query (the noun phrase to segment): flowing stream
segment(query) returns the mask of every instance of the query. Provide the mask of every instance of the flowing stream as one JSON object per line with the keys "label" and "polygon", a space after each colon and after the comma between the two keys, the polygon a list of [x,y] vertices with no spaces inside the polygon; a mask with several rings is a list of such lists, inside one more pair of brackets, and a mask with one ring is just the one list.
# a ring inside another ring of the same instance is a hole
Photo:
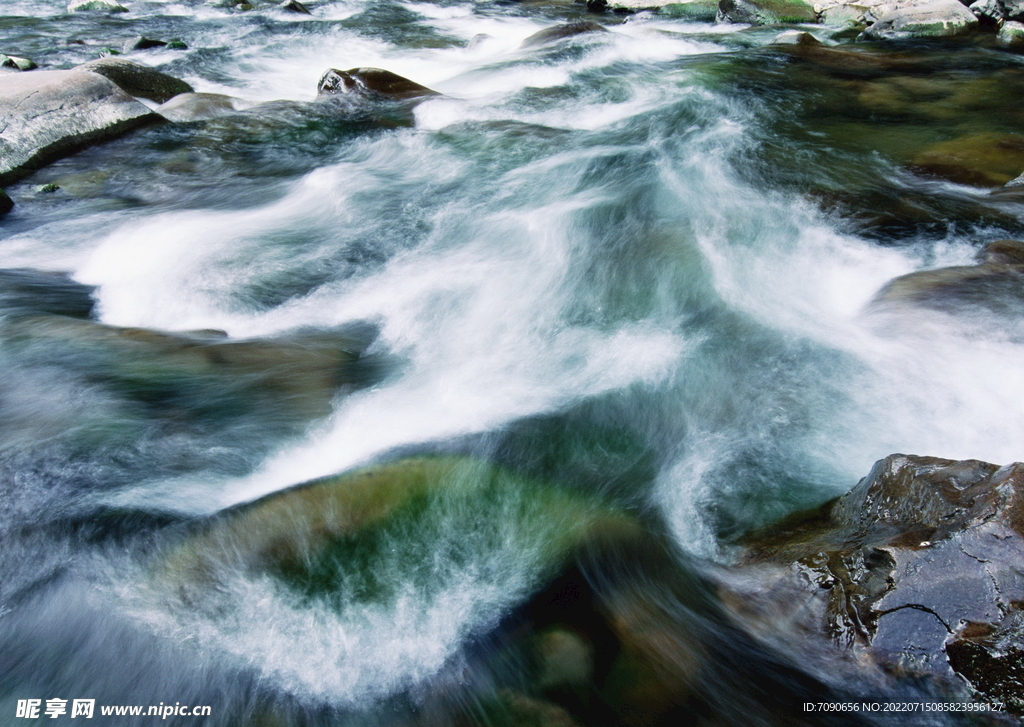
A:
{"label": "flowing stream", "polygon": [[[694,563],[726,563],[739,534],[848,491],[878,458],[898,452],[1005,463],[1024,458],[1024,348],[1012,324],[946,316],[882,317],[869,304],[887,281],[917,269],[971,263],[982,243],[1021,234],[1019,203],[994,209],[975,188],[922,179],[812,111],[823,82],[786,76],[778,53],[763,49],[779,29],[697,23],[651,14],[599,17],[608,30],[521,48],[524,39],[545,27],[586,17],[583,5],[359,0],[313,3],[308,17],[273,8],[246,12],[195,2],[133,1],[129,14],[66,14],[61,0],[5,0],[0,8],[0,48],[53,68],[72,67],[136,35],[186,40],[187,50],[134,50],[123,57],[159,67],[203,92],[226,93],[255,108],[238,117],[151,126],[56,162],[8,189],[19,205],[0,225],[0,267],[62,271],[95,290],[98,320],[108,325],[174,331],[217,329],[239,339],[265,339],[368,324],[376,331],[368,352],[385,362],[371,384],[338,397],[326,415],[285,421],[272,401],[237,408],[142,406],[100,370],[48,344],[22,346],[9,328],[0,342],[0,714],[12,715],[18,698],[89,697],[105,704],[210,704],[208,721],[172,717],[166,724],[399,724],[446,684],[472,684],[483,638],[545,583],[547,549],[576,505],[546,500],[526,485],[502,485],[457,503],[431,499],[411,522],[386,526],[346,572],[347,594],[314,598],[285,593],[268,576],[228,573],[209,602],[182,609],[154,575],[152,561],[206,517],[300,483],[411,454],[471,456],[594,505],[592,497],[660,524]],[[359,66],[384,68],[439,91],[390,124],[333,118],[309,108],[322,72]],[[870,230],[816,201],[813,186],[876,191],[876,207],[915,194],[934,201],[917,222]],[[978,49],[954,63],[943,48],[921,50],[969,83],[1022,68],[1018,57]],[[940,138],[951,122],[939,119],[913,128]],[[152,724],[154,719],[122,717],[108,724]],[[864,135],[894,133],[864,121]]]}

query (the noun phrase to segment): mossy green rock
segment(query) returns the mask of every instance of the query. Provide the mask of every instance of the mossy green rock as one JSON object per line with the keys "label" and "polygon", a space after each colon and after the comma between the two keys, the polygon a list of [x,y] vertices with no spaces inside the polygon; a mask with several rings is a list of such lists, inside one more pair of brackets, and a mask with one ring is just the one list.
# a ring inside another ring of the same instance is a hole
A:
{"label": "mossy green rock", "polygon": [[692,0],[688,2],[677,2],[664,5],[659,9],[659,14],[672,18],[710,22],[716,19],[718,11],[718,0]]}
{"label": "mossy green rock", "polygon": [[152,571],[155,581],[171,587],[193,605],[216,593],[219,580],[268,575],[307,597],[346,601],[389,601],[412,582],[425,591],[447,587],[442,581],[451,570],[505,567],[517,572],[522,585],[534,585],[558,567],[569,553],[594,533],[635,533],[639,527],[632,518],[591,497],[570,493],[515,475],[478,459],[455,457],[419,457],[367,468],[297,486],[217,515],[199,532],[160,557]]}

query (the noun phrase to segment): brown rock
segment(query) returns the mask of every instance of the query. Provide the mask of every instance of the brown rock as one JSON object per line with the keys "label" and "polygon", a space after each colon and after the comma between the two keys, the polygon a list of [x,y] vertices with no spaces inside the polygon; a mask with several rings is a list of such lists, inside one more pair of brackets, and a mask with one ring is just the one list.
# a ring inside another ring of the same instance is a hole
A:
{"label": "brown rock", "polygon": [[319,97],[341,94],[371,94],[386,98],[397,100],[413,99],[428,96],[439,95],[437,92],[403,77],[383,69],[359,67],[344,71],[330,69],[324,73],[319,82],[317,91]]}

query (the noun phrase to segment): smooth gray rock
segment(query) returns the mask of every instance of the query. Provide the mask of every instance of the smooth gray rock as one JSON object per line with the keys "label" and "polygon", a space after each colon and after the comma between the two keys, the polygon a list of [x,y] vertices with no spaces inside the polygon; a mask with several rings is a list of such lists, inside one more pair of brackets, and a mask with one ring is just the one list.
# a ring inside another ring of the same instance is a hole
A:
{"label": "smooth gray rock", "polygon": [[978,18],[967,8],[957,0],[932,0],[927,3],[898,9],[881,17],[864,32],[865,36],[874,39],[895,39],[915,37],[953,37],[963,35],[972,31],[978,26]]}
{"label": "smooth gray rock", "polygon": [[41,71],[0,76],[0,184],[5,184],[20,178],[50,161],[73,152],[89,144],[113,138],[127,131],[160,118],[105,77],[85,70],[74,69],[69,71]]}
{"label": "smooth gray rock", "polygon": [[142,64],[125,59],[113,57],[103,57],[78,66],[76,70],[86,70],[107,77],[128,94],[161,103],[166,102],[178,94],[194,92],[193,88],[185,82]]}
{"label": "smooth gray rock", "polygon": [[184,93],[178,95],[155,109],[156,113],[171,121],[180,122],[187,122],[211,119],[235,113],[239,110],[239,99],[222,94],[202,93]]}

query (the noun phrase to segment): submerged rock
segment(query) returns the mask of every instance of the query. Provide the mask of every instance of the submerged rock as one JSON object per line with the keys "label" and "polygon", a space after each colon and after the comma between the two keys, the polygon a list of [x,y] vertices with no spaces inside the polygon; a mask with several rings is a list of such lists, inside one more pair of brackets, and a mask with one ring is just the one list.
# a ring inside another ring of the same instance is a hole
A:
{"label": "submerged rock", "polygon": [[169,101],[159,106],[155,111],[166,119],[177,122],[188,122],[211,119],[235,113],[240,110],[241,100],[227,95],[208,93],[183,93],[176,96]]}
{"label": "submerged rock", "polygon": [[[345,584],[345,573],[356,563],[390,555],[377,552],[372,527],[397,528],[397,534],[406,538],[435,537],[437,521],[463,529],[472,529],[480,516],[502,514],[503,547],[522,548],[542,574],[567,556],[567,552],[595,532],[634,532],[638,527],[632,519],[593,498],[573,495],[520,478],[478,459],[451,457],[423,457],[400,460],[306,483],[224,512],[161,558],[154,569],[154,577],[185,595],[187,602],[202,602],[217,579],[243,574],[270,574],[304,593],[329,595]],[[500,543],[481,533],[474,533],[479,542],[467,542],[462,557],[483,557]],[[368,551],[353,561],[351,549],[363,534]],[[433,549],[423,548],[424,557],[432,557]],[[505,544],[504,537],[513,534],[517,536]],[[415,570],[414,562],[403,565]]]}
{"label": "submerged rock", "polygon": [[865,37],[877,39],[895,39],[915,37],[952,37],[964,35],[978,27],[978,18],[958,0],[930,0],[925,3],[898,8],[878,18],[865,32]]}
{"label": "submerged rock", "polygon": [[608,32],[604,26],[592,21],[580,21],[577,22],[554,26],[541,30],[527,37],[522,43],[520,47],[527,48],[554,42],[566,38],[593,32]]}
{"label": "submerged rock", "polygon": [[953,315],[987,314],[1004,316],[1015,321],[1024,316],[1024,243],[1013,240],[1004,240],[991,243],[982,251],[983,263],[972,266],[959,266],[914,272],[892,280],[877,294],[871,305],[874,310],[890,309],[895,306],[909,306],[934,310]]}
{"label": "submerged rock", "polygon": [[1008,183],[1024,171],[1024,136],[1011,134],[977,133],[930,145],[917,152],[911,160],[910,166],[914,171],[947,179],[956,183],[982,187],[995,187]]}
{"label": "submerged rock", "polygon": [[389,71],[376,68],[360,67],[342,71],[331,68],[323,74],[318,84],[317,91],[318,97],[323,97],[344,94],[351,94],[375,96],[395,100],[404,100],[436,95],[440,95],[435,91]]}
{"label": "submerged rock", "polygon": [[300,331],[267,339],[213,340],[208,336],[111,326],[57,315],[33,315],[9,319],[0,331],[8,351],[26,365],[44,365],[65,371],[70,378],[101,385],[149,410],[155,416],[173,415],[187,421],[210,422],[251,412],[282,423],[303,422],[330,414],[334,396],[372,384],[383,375],[383,361],[362,355],[376,333],[366,324],[333,330]]}
{"label": "submerged rock", "polygon": [[185,82],[142,64],[125,59],[109,57],[105,57],[88,62],[77,67],[76,70],[89,71],[106,77],[127,93],[133,96],[144,98],[159,103],[164,103],[179,94],[195,92],[193,88]]}
{"label": "submerged rock", "polygon": [[68,274],[30,269],[0,269],[0,314],[7,315],[14,313],[44,313],[75,318],[88,319],[93,316],[95,304],[93,296],[96,287],[76,282]]}
{"label": "submerged rock", "polygon": [[39,71],[27,74],[0,75],[0,184],[8,183],[55,159],[73,152],[89,144],[113,138],[129,130],[151,122],[160,118],[108,79],[87,70],[74,69],[69,71]]}
{"label": "submerged rock", "polygon": [[759,579],[773,583],[768,600],[776,618],[795,619],[803,628],[828,635],[832,640],[891,669],[939,677],[954,687],[964,678],[981,700],[1007,701],[1008,692],[1020,698],[1017,663],[1005,656],[1021,647],[1018,636],[1008,636],[1020,621],[1024,590],[1024,463],[1002,467],[975,460],[959,461],[897,454],[880,461],[853,490],[809,514],[797,517],[747,538],[744,566],[765,568]]}

